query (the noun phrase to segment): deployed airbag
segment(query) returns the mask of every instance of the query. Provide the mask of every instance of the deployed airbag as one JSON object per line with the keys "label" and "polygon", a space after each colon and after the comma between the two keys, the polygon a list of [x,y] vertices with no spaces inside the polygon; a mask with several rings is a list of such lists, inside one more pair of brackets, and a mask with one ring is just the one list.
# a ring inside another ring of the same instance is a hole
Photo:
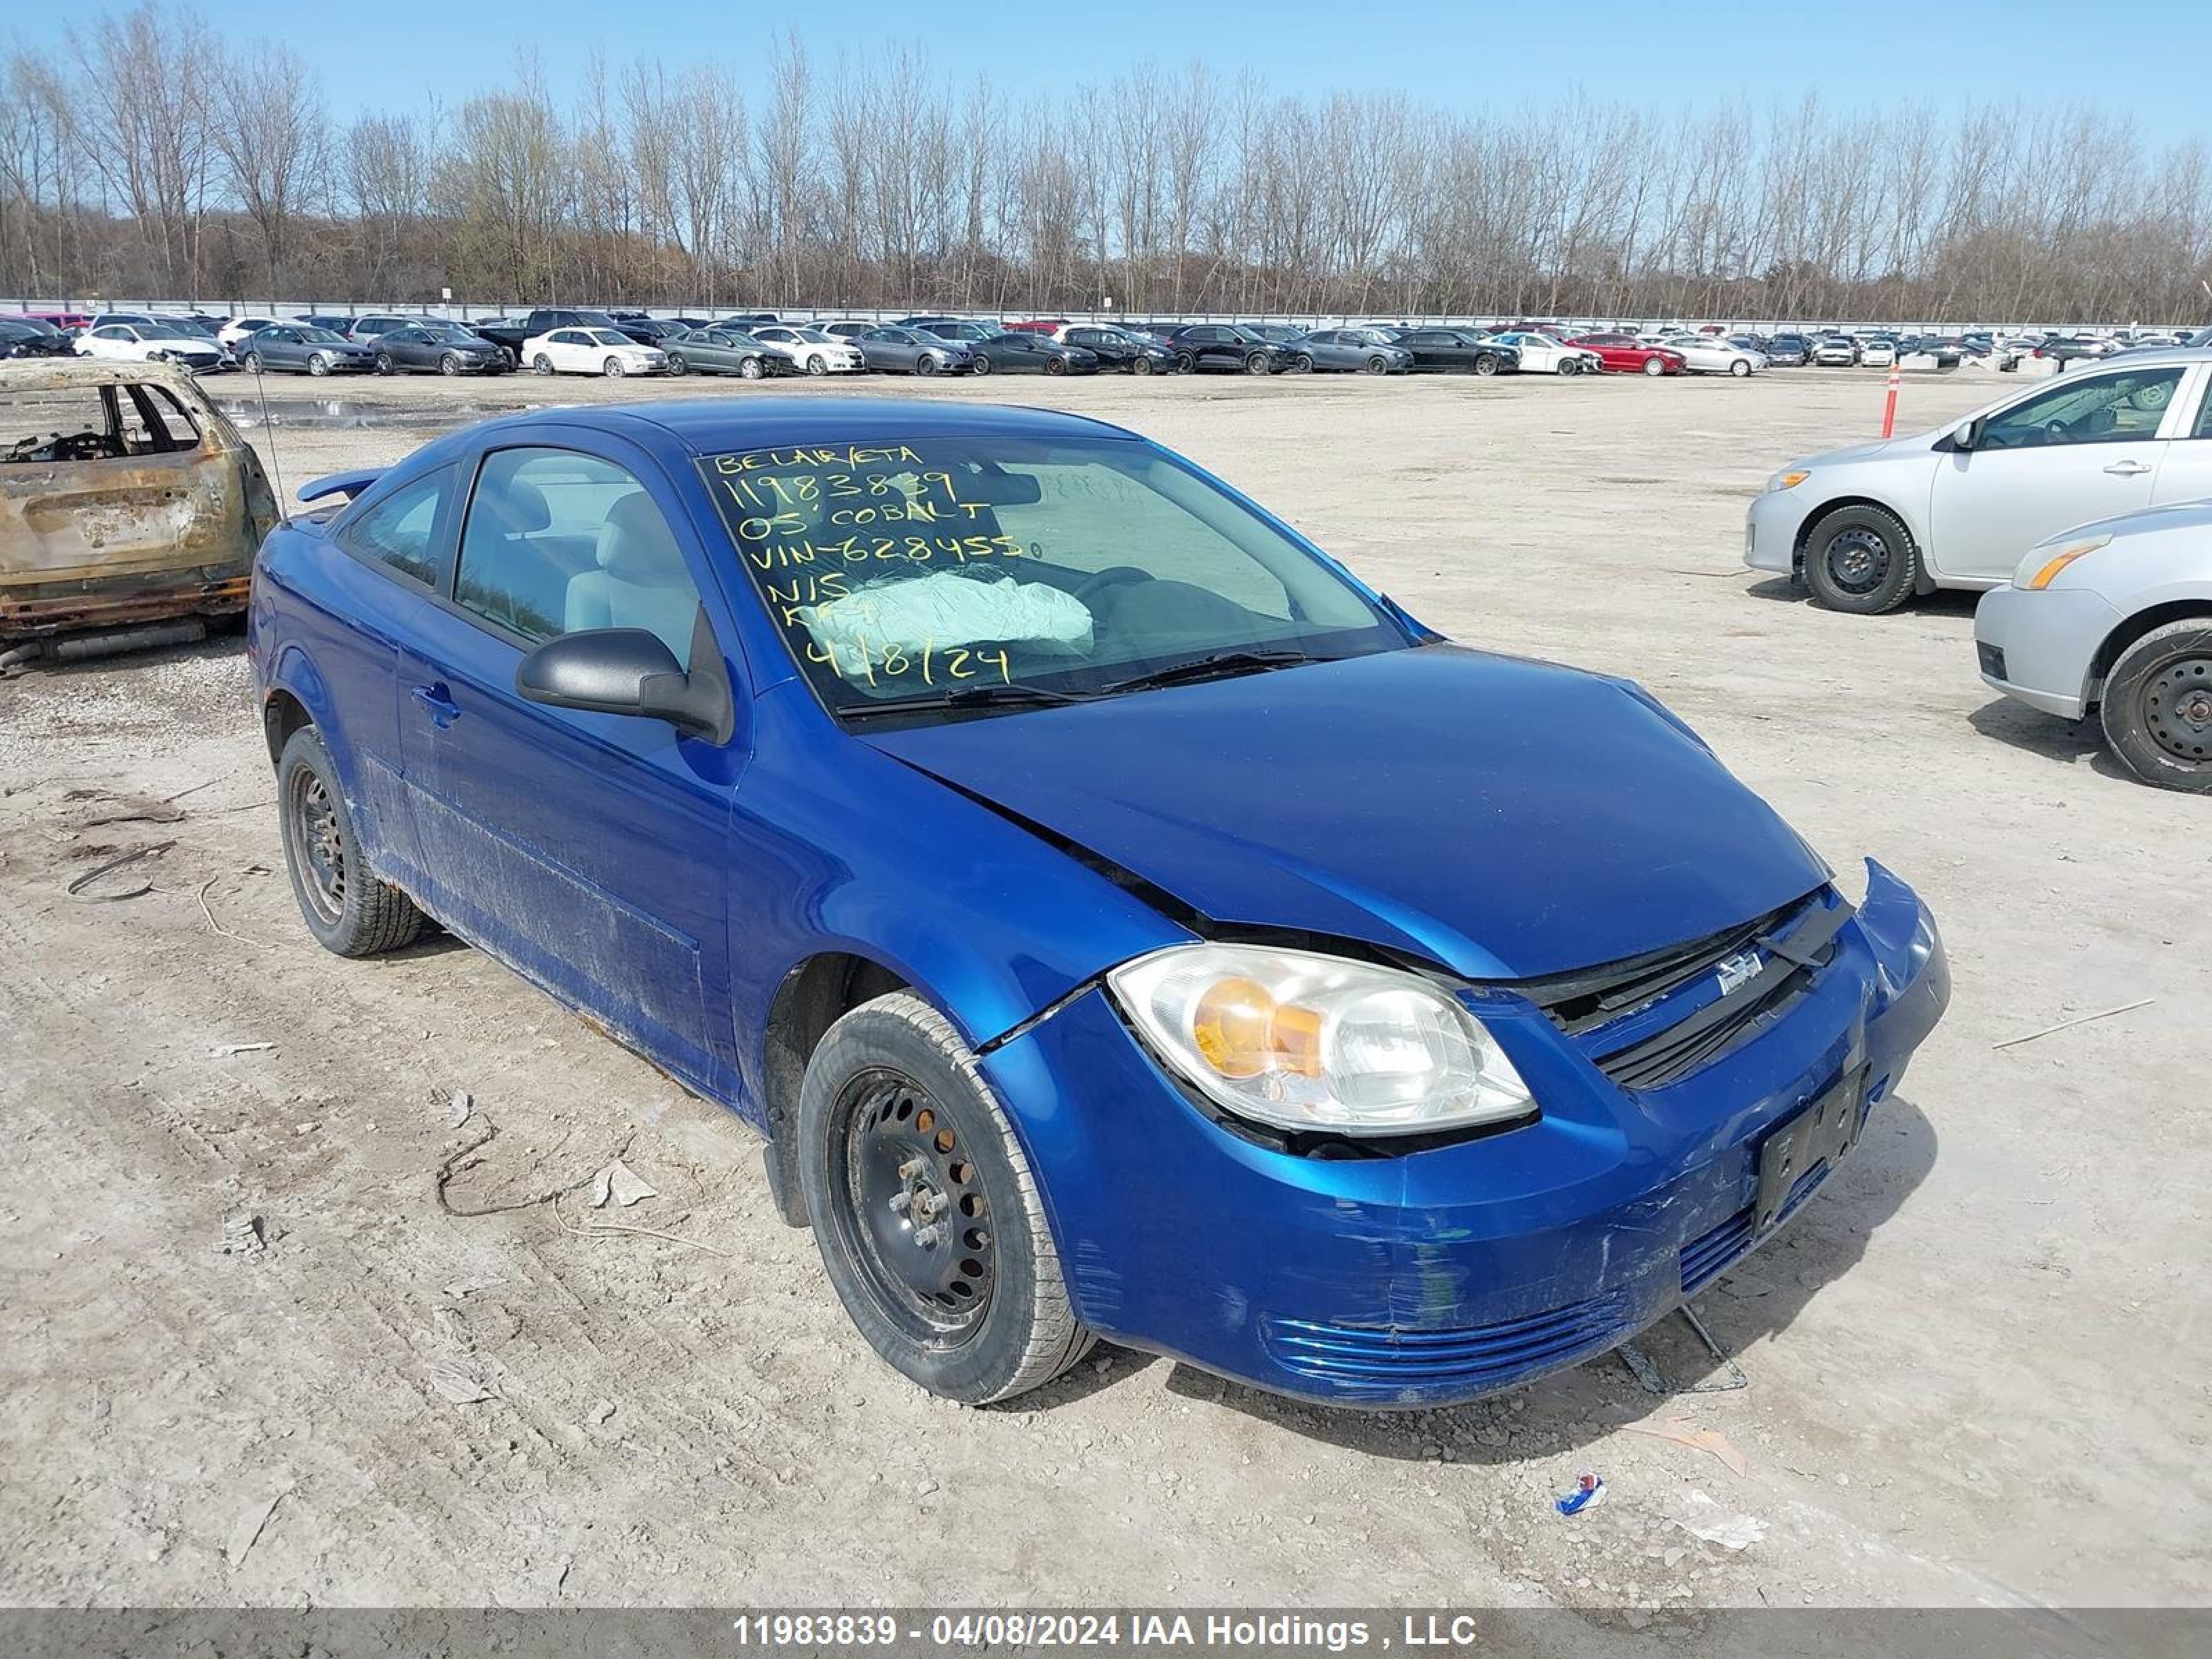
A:
{"label": "deployed airbag", "polygon": [[1009,578],[994,580],[946,572],[927,576],[884,581],[806,609],[802,618],[818,645],[842,661],[848,656],[860,660],[892,648],[918,654],[927,649],[1017,641],[1086,648],[1091,641],[1094,619],[1089,608],[1072,595],[1045,583],[1025,583]]}

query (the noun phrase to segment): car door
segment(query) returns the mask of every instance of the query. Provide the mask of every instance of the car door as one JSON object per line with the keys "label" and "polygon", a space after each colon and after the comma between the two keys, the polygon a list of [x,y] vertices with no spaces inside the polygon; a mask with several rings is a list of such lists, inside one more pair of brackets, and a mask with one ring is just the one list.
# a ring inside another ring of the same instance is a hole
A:
{"label": "car door", "polygon": [[1992,585],[2008,580],[2028,549],[2040,540],[2077,524],[2150,506],[2169,441],[2162,435],[2178,418],[2183,366],[2083,370],[2061,378],[1986,417],[1972,450],[1939,450],[1929,505],[1929,535],[1923,553],[1935,575],[1967,586]]}
{"label": "car door", "polygon": [[423,367],[430,362],[430,337],[420,329],[410,325],[392,329],[378,336],[373,343],[375,349],[392,359],[395,364],[406,368]]}
{"label": "car door", "polygon": [[743,754],[655,720],[553,708],[525,701],[515,690],[516,669],[529,649],[562,633],[605,627],[646,628],[690,665],[704,560],[672,486],[644,453],[605,434],[556,428],[483,456],[460,527],[451,592],[416,621],[401,658],[398,704],[410,799],[435,915],[695,1087],[719,1088],[734,1059],[726,1004],[726,889],[732,788]]}
{"label": "car door", "polygon": [[2154,506],[2212,499],[2212,364],[2198,363],[2191,368],[2176,402],[2175,427],[2154,478],[2152,499]]}

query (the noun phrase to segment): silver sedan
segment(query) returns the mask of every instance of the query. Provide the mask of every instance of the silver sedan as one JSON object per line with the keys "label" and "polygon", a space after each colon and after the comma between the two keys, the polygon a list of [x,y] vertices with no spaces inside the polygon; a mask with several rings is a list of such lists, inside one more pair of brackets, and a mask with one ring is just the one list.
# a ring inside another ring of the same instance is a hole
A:
{"label": "silver sedan", "polygon": [[2097,714],[2110,750],[2137,776],[2163,787],[2212,793],[2212,501],[2134,513],[2081,526],[2042,541],[2022,559],[2009,585],[1986,592],[1976,611],[1976,638],[1982,677],[1992,688],[2039,709],[2069,720]]}

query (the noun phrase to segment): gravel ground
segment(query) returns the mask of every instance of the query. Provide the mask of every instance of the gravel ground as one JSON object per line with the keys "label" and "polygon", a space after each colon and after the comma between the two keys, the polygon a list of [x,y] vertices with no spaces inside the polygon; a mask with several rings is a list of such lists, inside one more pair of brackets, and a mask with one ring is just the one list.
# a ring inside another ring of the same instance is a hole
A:
{"label": "gravel ground", "polygon": [[[1279,1401],[1164,1361],[1107,1349],[1041,1395],[984,1412],[933,1403],[866,1353],[828,1290],[809,1240],[775,1220],[751,1137],[479,956],[442,939],[370,964],[325,956],[299,925],[281,871],[269,775],[236,640],[0,684],[0,1100],[13,1149],[0,1199],[0,1601],[41,1604],[1491,1601],[1654,1610],[1662,1621],[1712,1605],[2197,1604],[2212,1598],[2205,1116],[2194,1061],[2212,987],[2203,803],[2126,781],[2093,737],[1994,699],[1973,673],[1970,600],[1949,598],[1876,622],[1825,615],[1738,567],[1744,502],[1781,460],[1876,429],[1881,374],[1798,370],[1746,383],[1180,380],[926,385],[927,396],[1048,403],[1126,422],[1183,450],[1286,516],[1435,625],[1464,640],[1640,678],[1845,872],[1870,853],[1920,887],[1947,930],[1956,1002],[1856,1158],[1783,1237],[1699,1300],[1748,1385],[1733,1392],[1678,1320],[1646,1345],[1670,1390],[1654,1398],[1613,1358],[1474,1407],[1402,1415],[1341,1414]],[[695,397],[705,387],[419,380],[270,387],[284,477],[392,460],[459,418],[532,400]],[[586,1177],[617,1151],[659,1192],[623,1218],[680,1238],[575,1232],[587,1212],[528,1200]],[[1908,427],[1963,413],[2006,383],[1965,373],[1907,384]],[[170,842],[92,890],[151,890],[112,903],[65,894],[70,880],[120,851]],[[1585,1468],[1604,1473],[1608,1500],[1571,1521],[1550,1504]],[[2153,1006],[1998,1052],[1996,1042],[2142,997]]]}

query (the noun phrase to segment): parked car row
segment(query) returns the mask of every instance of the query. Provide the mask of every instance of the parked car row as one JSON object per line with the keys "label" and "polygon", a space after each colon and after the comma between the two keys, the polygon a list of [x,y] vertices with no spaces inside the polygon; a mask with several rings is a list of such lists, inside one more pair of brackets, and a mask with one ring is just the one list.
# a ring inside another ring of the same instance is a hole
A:
{"label": "parked car row", "polygon": [[1980,672],[1990,686],[2032,707],[2071,720],[2095,715],[2112,752],[2139,777],[2167,787],[2212,793],[2212,348],[2124,351],[2008,396],[1937,429],[1799,459],[1775,473],[1748,509],[1743,558],[1749,568],[1788,577],[1827,609],[1869,617],[1942,589],[1982,592],[1975,625]]}

